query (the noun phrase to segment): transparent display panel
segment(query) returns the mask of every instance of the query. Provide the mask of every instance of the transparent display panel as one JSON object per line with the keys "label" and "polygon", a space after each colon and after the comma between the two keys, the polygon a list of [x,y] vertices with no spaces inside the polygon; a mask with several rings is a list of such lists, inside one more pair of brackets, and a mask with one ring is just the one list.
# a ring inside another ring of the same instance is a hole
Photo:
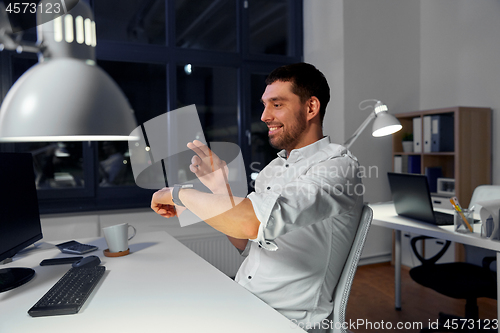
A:
{"label": "transparent display panel", "polygon": [[166,45],[165,1],[121,0],[98,0],[94,2],[94,12],[96,24],[96,32],[98,40],[107,40],[145,44]]}
{"label": "transparent display panel", "polygon": [[253,54],[265,54],[290,55],[290,27],[292,23],[290,19],[290,4],[289,0],[248,0],[249,20],[250,42],[250,52]]}
{"label": "transparent display panel", "polygon": [[197,0],[196,2],[188,0],[176,0],[175,11],[175,23],[176,46],[184,48],[209,50],[228,51],[236,51],[236,35],[237,31],[236,22],[236,5],[234,0]]}

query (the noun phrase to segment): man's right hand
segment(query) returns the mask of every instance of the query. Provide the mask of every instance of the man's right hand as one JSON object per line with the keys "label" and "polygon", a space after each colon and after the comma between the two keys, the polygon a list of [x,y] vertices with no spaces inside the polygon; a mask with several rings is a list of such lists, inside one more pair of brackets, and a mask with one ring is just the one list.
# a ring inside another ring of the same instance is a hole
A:
{"label": "man's right hand", "polygon": [[222,160],[205,145],[201,142],[197,140],[187,143],[187,147],[193,151],[196,155],[192,157],[190,169],[206,187],[215,194],[228,194],[228,168],[225,161]]}

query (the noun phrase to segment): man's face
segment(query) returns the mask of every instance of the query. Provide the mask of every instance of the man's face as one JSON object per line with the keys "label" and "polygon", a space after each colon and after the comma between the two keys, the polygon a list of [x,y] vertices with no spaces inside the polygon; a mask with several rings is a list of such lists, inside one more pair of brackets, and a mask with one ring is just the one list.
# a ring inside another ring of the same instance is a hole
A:
{"label": "man's face", "polygon": [[264,110],[260,119],[269,127],[268,133],[270,145],[277,149],[284,149],[288,152],[297,147],[302,138],[303,133],[306,128],[306,105],[301,102],[299,96],[292,92],[292,82],[287,82],[277,81],[266,87],[264,94],[262,96],[262,102],[264,105]]}

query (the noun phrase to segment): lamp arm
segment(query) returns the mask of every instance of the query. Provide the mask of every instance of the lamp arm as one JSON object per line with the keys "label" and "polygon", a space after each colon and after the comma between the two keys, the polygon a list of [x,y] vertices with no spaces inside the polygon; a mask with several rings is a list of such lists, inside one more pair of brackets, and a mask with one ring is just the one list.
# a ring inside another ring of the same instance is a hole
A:
{"label": "lamp arm", "polygon": [[374,111],[372,111],[369,115],[353,134],[350,138],[345,141],[344,145],[348,150],[350,147],[363,131],[368,125],[376,116]]}
{"label": "lamp arm", "polygon": [[17,40],[19,38],[13,39],[11,35],[7,33],[3,30],[0,30],[0,51],[5,50],[3,49],[15,51],[18,53],[26,52],[35,53],[41,52],[42,48],[38,44],[20,41]]}
{"label": "lamp arm", "polygon": [[41,46],[36,43],[28,42],[21,41],[22,33],[16,35],[12,31],[6,11],[4,4],[0,2],[0,51],[3,51],[5,49],[10,50],[14,50],[20,53],[24,52],[37,53],[41,51]]}

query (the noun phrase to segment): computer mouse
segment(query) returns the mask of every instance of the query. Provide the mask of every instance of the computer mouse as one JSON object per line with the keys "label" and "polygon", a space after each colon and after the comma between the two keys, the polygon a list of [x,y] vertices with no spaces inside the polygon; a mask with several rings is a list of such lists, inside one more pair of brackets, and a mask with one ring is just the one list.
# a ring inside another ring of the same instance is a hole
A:
{"label": "computer mouse", "polygon": [[92,255],[93,256],[88,256],[73,263],[72,266],[72,267],[76,268],[89,267],[93,267],[99,265],[101,262],[100,258],[96,256]]}

